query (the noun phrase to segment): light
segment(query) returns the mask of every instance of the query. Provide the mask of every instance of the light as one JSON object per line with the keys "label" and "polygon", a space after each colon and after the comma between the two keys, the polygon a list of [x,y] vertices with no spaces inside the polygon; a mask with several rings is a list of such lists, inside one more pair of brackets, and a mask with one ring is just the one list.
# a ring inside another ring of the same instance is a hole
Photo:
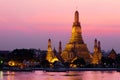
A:
{"label": "light", "polygon": [[8,64],[10,66],[15,66],[15,62],[13,61],[9,61]]}
{"label": "light", "polygon": [[3,71],[0,71],[0,80],[3,80]]}
{"label": "light", "polygon": [[54,63],[56,61],[60,61],[56,58],[55,58],[51,60],[51,63]]}
{"label": "light", "polygon": [[3,60],[0,60],[0,64],[3,64]]}

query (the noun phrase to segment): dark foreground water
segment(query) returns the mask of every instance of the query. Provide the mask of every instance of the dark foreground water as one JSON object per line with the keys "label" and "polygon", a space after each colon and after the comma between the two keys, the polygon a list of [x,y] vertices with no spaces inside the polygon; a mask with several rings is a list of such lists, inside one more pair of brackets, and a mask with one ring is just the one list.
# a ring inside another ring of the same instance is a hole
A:
{"label": "dark foreground water", "polygon": [[69,71],[71,72],[45,72],[41,71],[27,72],[8,72],[10,71],[4,72],[0,71],[0,80],[120,80],[120,72],[112,71],[87,71],[75,72]]}

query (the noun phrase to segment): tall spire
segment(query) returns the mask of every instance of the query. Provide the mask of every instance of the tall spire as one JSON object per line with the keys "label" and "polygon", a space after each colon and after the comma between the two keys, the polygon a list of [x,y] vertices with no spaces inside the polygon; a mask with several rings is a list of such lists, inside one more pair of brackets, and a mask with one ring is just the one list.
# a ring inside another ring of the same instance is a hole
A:
{"label": "tall spire", "polygon": [[79,12],[77,11],[75,11],[74,17],[74,21],[73,26],[77,26],[82,27],[80,26],[79,17]]}
{"label": "tall spire", "polygon": [[66,45],[66,46],[61,55],[64,60],[65,61],[66,61],[70,62],[76,58],[79,58],[80,57],[84,59],[85,61],[89,63],[91,61],[91,57],[90,56],[89,51],[86,44],[84,42],[82,37],[82,33],[81,26],[79,20],[79,12],[77,11],[75,11],[74,15],[74,19],[72,27],[72,33],[71,37],[69,41]]}
{"label": "tall spire", "polygon": [[79,22],[79,12],[77,10],[75,13],[75,19],[74,17],[75,21],[74,19],[75,22]]}
{"label": "tall spire", "polygon": [[70,40],[71,41],[69,42],[74,44],[74,42],[84,44],[84,42],[82,38],[82,34],[81,27],[79,20],[79,12],[77,11],[75,11],[74,18],[74,20],[72,28],[72,35]]}

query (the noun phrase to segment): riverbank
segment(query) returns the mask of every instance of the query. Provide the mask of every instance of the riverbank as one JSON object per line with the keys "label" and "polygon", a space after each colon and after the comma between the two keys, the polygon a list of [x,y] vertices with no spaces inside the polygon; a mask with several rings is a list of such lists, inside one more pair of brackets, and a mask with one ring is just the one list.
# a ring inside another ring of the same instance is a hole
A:
{"label": "riverbank", "polygon": [[[44,68],[43,70],[46,71],[50,71],[48,72],[53,71],[53,72],[56,71],[56,72],[59,71],[57,72],[64,71],[117,71],[119,69],[117,68],[55,68],[57,69],[51,68]],[[36,70],[35,68],[34,70]],[[39,70],[38,68],[37,70]],[[41,70],[43,69],[39,69]]]}
{"label": "riverbank", "polygon": [[120,68],[21,68],[23,69],[19,68],[13,68],[15,67],[11,68],[4,68],[0,70],[3,71],[40,71],[53,72],[60,72],[73,71],[120,71]]}

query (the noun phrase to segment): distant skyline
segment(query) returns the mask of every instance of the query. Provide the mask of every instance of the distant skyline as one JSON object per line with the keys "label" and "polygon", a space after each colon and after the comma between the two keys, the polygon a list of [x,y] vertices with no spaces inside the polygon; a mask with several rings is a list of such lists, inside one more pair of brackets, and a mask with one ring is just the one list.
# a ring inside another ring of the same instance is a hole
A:
{"label": "distant skyline", "polygon": [[113,47],[119,54],[120,52],[120,36],[119,38],[120,30],[120,9],[119,11],[120,4],[120,0],[114,0],[116,1],[110,0],[61,0],[0,0],[0,50],[12,50],[18,48],[34,48],[43,50],[47,50],[48,39],[50,38],[52,41],[52,47],[58,49],[59,40],[60,41],[62,41],[63,50],[65,45],[68,41],[70,39],[72,26],[74,19],[74,13],[77,9],[79,12],[79,18],[81,23],[82,29],[82,33],[84,41],[87,45],[91,53],[92,51],[93,53],[94,39],[96,38],[101,41],[102,50],[106,50],[107,51],[112,49]]}

